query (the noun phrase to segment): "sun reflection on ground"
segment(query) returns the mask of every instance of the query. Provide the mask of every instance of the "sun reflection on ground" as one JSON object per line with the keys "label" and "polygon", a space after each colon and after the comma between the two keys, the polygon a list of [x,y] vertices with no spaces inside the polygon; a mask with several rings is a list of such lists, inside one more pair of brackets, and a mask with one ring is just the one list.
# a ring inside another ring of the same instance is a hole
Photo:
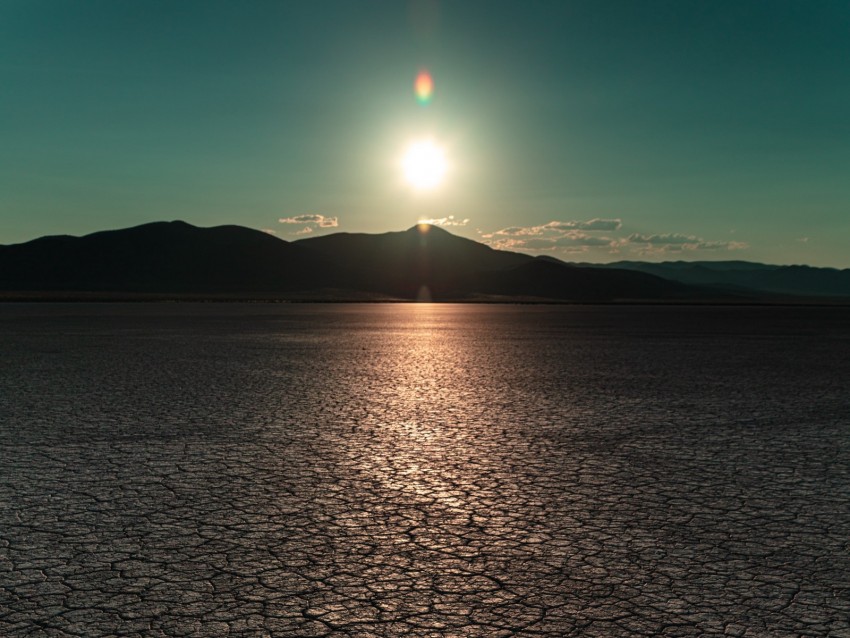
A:
{"label": "sun reflection on ground", "polygon": [[[499,415],[481,402],[481,394],[469,372],[470,358],[477,355],[468,351],[469,340],[457,332],[457,323],[448,319],[460,308],[454,304],[400,304],[390,308],[395,320],[405,328],[388,335],[382,357],[373,362],[387,382],[380,392],[369,399],[374,408],[367,420],[372,436],[370,473],[393,493],[408,494],[431,504],[439,503],[441,521],[460,518],[468,520],[477,509],[475,502],[486,482],[481,478],[497,470],[491,466],[498,456],[487,452],[499,439],[504,429],[488,428],[490,419],[498,420]],[[519,489],[516,485],[503,484],[500,489],[504,496]]]}

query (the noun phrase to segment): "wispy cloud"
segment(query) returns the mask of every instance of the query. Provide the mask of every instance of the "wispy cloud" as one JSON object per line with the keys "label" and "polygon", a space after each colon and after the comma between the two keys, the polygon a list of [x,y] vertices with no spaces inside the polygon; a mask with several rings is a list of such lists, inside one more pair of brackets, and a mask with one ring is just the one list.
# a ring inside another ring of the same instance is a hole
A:
{"label": "wispy cloud", "polygon": [[571,253],[585,252],[591,248],[602,248],[615,246],[617,240],[609,236],[594,234],[600,231],[617,231],[621,226],[621,219],[603,219],[595,218],[588,220],[551,221],[545,224],[530,226],[514,226],[501,229],[483,236],[493,248],[509,250],[554,251]]}
{"label": "wispy cloud", "polygon": [[570,231],[558,236],[543,237],[539,236],[525,236],[497,237],[487,243],[494,248],[505,250],[559,251],[560,252],[585,252],[592,247],[612,247],[618,241],[610,237],[589,235],[580,231]]}
{"label": "wispy cloud", "polygon": [[313,228],[309,226],[306,226],[300,230],[295,232],[294,234],[297,235],[305,235],[313,232]]}
{"label": "wispy cloud", "polygon": [[674,233],[666,234],[661,234],[645,235],[634,233],[628,237],[628,241],[632,243],[642,244],[663,245],[675,245],[694,244],[702,241],[695,236],[691,236]]}
{"label": "wispy cloud", "polygon": [[622,224],[620,219],[595,219],[583,221],[574,220],[568,221],[551,221],[545,224],[532,226],[514,226],[501,229],[487,236],[559,236],[576,231],[617,231]]}
{"label": "wispy cloud", "polygon": [[614,231],[620,229],[622,224],[620,219],[603,219],[596,218],[586,221],[568,221],[564,222],[556,221],[551,222],[546,226],[555,229],[573,229],[591,231]]}
{"label": "wispy cloud", "polygon": [[635,233],[620,242],[620,245],[626,245],[636,248],[638,252],[645,253],[677,252],[703,250],[738,250],[748,248],[748,243],[736,241],[710,241],[696,236],[674,233],[646,235]]}
{"label": "wispy cloud", "polygon": [[447,217],[418,220],[421,223],[442,226],[465,226],[471,221],[467,218],[461,219],[456,219],[452,214]]}
{"label": "wispy cloud", "polygon": [[272,229],[265,229],[267,228],[261,229],[263,232],[270,235],[277,235],[277,231],[276,231]]}
{"label": "wispy cloud", "polygon": [[320,228],[334,227],[338,227],[338,217],[328,217],[318,214],[304,214],[295,216],[278,219],[279,222],[285,224],[312,224]]}
{"label": "wispy cloud", "polygon": [[649,234],[633,233],[625,237],[617,236],[623,225],[620,218],[595,218],[589,220],[551,221],[547,223],[533,226],[512,226],[482,235],[484,242],[494,248],[507,250],[548,251],[564,253],[600,252],[604,254],[633,253],[638,255],[692,251],[740,250],[750,247],[747,243],[739,241],[712,241],[693,235],[678,233],[661,233]]}

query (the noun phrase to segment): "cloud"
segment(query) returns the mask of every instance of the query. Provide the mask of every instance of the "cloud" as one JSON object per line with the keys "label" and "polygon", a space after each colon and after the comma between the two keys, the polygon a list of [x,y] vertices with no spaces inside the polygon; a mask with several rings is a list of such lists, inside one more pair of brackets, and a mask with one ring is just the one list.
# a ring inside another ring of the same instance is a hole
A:
{"label": "cloud", "polygon": [[585,221],[574,221],[560,222],[556,221],[550,222],[545,226],[554,229],[574,229],[590,231],[606,231],[610,232],[620,229],[622,224],[620,219],[602,219],[596,218]]}
{"label": "cloud", "polygon": [[578,236],[565,236],[557,238],[532,238],[527,240],[523,240],[526,248],[533,249],[540,249],[564,247],[571,247],[610,246],[614,240],[604,237]]}
{"label": "cloud", "polygon": [[695,236],[676,233],[658,234],[647,235],[635,233],[621,241],[621,245],[628,245],[634,247],[642,253],[678,252],[700,250],[738,250],[748,248],[748,244],[744,242],[732,241],[711,241]]}
{"label": "cloud", "polygon": [[285,224],[313,224],[319,227],[325,228],[338,226],[338,217],[328,217],[318,214],[305,214],[284,218],[280,218],[278,222]]}
{"label": "cloud", "polygon": [[593,219],[584,221],[551,221],[545,224],[533,226],[514,226],[504,228],[483,236],[493,248],[507,250],[554,251],[565,253],[585,252],[592,248],[604,248],[613,249],[618,241],[614,238],[590,233],[601,231],[615,231],[621,227],[621,219]]}
{"label": "cloud", "polygon": [[519,250],[573,252],[585,252],[592,247],[612,247],[618,241],[609,237],[592,236],[580,231],[571,231],[562,235],[551,237],[519,236],[500,238],[496,238],[488,244],[495,248],[505,250]]}
{"label": "cloud", "polygon": [[304,228],[294,233],[296,235],[303,235],[308,234],[313,232],[313,228],[309,226],[305,226]]}
{"label": "cloud", "polygon": [[420,220],[419,223],[441,226],[465,226],[471,221],[467,218],[461,220],[454,217],[452,214],[447,217]]}
{"label": "cloud", "polygon": [[697,243],[701,240],[694,236],[688,236],[674,233],[670,234],[663,234],[643,235],[635,233],[629,236],[628,241],[632,243],[637,243],[657,245],[680,245],[693,243]]}
{"label": "cloud", "polygon": [[278,232],[272,229],[267,229],[263,228],[265,229],[261,229],[264,233],[272,235],[276,235],[277,233]]}
{"label": "cloud", "polygon": [[508,236],[535,236],[545,234],[546,226],[515,227],[508,227],[497,231],[491,235]]}
{"label": "cloud", "polygon": [[515,235],[524,234],[524,228],[520,227],[510,227],[497,231],[493,234],[500,235]]}
{"label": "cloud", "polygon": [[481,236],[493,248],[508,250],[531,251],[550,251],[562,253],[578,253],[593,250],[604,253],[615,254],[625,251],[640,255],[694,251],[741,250],[749,247],[748,243],[737,241],[710,241],[694,235],[678,233],[661,233],[649,234],[633,233],[627,237],[617,237],[615,233],[622,228],[622,220],[594,218],[586,221],[555,221],[533,226],[510,226]]}
{"label": "cloud", "polygon": [[575,231],[604,231],[611,232],[620,229],[622,223],[620,219],[594,219],[583,221],[553,221],[540,225],[522,227],[518,226],[506,227],[485,237],[500,236],[560,236]]}

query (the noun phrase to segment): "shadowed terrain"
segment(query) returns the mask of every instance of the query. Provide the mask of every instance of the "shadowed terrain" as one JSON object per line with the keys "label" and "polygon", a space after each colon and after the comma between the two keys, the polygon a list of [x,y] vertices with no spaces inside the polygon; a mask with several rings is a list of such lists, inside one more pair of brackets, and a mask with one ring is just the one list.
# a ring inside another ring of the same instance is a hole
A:
{"label": "shadowed terrain", "polygon": [[330,276],[327,266],[308,251],[261,232],[237,226],[197,228],[182,221],[152,223],[129,229],[99,232],[82,237],[58,236],[45,237],[23,244],[0,247],[0,290],[144,292],[149,293],[188,293],[280,291],[299,290],[323,285]]}
{"label": "shadowed terrain", "polygon": [[620,261],[601,267],[633,270],[652,274],[666,279],[694,285],[705,285],[734,290],[761,291],[766,293],[850,298],[850,269],[819,268],[802,265],[783,266],[762,264],[743,261],[692,262],[682,261],[657,263]]}
{"label": "shadowed terrain", "polygon": [[373,235],[340,233],[290,243],[261,232],[236,226],[198,228],[182,222],[160,222],[127,229],[101,232],[82,237],[46,237],[23,244],[0,247],[0,292],[38,292],[60,298],[71,292],[90,299],[90,293],[168,295],[255,295],[283,299],[372,299],[376,298],[454,300],[506,299],[578,301],[659,300],[739,300],[749,298],[740,294],[670,281],[651,274],[619,269],[602,269],[568,265],[560,261],[497,250],[430,225],[417,225],[406,231]]}

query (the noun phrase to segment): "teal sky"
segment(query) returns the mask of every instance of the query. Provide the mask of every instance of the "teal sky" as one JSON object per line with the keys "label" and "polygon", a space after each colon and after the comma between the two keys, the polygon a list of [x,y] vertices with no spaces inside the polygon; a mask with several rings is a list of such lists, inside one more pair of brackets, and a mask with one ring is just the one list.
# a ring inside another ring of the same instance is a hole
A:
{"label": "teal sky", "polygon": [[[0,244],[18,243],[45,234],[79,234],[159,220],[181,219],[203,226],[232,223],[275,232],[283,240],[336,231],[375,232],[404,229],[421,219],[445,220],[451,232],[523,252],[541,251],[575,261],[733,259],[850,267],[850,2],[834,0],[590,0],[296,1],[286,2],[1,0],[0,5]],[[444,147],[450,165],[443,184],[431,192],[417,192],[404,182],[400,162],[407,145],[426,136]],[[425,107],[416,102],[412,83],[422,67],[433,73],[434,99]]]}

